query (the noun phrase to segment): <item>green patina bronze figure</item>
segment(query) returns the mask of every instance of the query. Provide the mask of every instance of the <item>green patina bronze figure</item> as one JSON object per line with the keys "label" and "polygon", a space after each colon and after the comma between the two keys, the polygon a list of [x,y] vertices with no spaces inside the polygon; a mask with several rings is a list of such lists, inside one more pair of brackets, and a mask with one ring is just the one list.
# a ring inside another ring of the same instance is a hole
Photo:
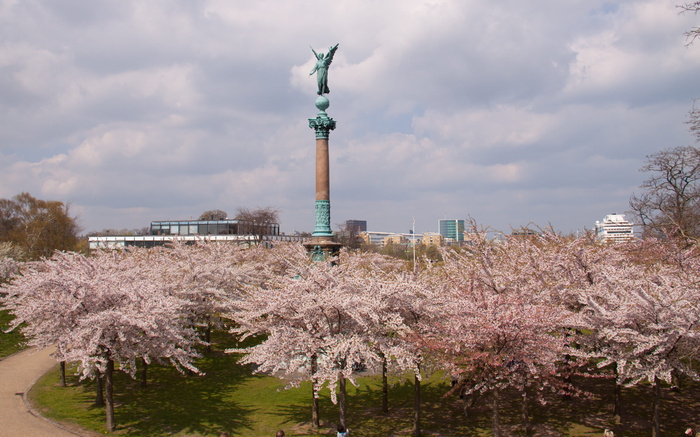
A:
{"label": "green patina bronze figure", "polygon": [[318,53],[311,47],[312,51],[316,57],[317,61],[310,75],[317,73],[318,90],[316,94],[321,95],[329,93],[328,82],[328,70],[339,44],[329,48],[328,54]]}

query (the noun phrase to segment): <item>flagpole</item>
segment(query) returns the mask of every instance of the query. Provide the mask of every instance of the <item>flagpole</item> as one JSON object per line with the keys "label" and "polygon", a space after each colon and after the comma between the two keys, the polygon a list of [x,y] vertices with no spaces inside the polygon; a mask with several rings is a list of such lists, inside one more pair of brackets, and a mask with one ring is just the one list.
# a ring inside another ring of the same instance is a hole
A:
{"label": "flagpole", "polygon": [[412,230],[413,250],[413,263],[414,275],[416,271],[416,251],[415,230],[415,216],[413,217],[412,226]]}

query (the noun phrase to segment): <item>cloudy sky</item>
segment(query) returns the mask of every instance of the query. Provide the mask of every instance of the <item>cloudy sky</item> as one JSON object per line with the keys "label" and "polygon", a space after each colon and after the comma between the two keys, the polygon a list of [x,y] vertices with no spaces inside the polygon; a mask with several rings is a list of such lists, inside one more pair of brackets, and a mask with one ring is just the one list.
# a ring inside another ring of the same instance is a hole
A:
{"label": "cloudy sky", "polygon": [[481,224],[505,231],[531,223],[567,232],[591,227],[609,213],[627,211],[629,198],[646,176],[638,171],[646,156],[662,149],[695,143],[684,122],[700,92],[700,41],[687,47],[684,33],[700,22],[700,16],[680,15],[676,0],[315,0],[293,1],[267,0],[0,0],[0,197],[8,198],[25,191],[39,198],[69,202],[85,232],[110,228],[141,228],[156,220],[197,218],[204,210],[221,209],[233,216],[239,207],[274,206],[280,210],[282,232],[313,231],[315,138],[307,120],[315,117],[316,79],[308,76],[315,62],[310,46],[320,51],[341,43],[329,72],[329,113],[338,123],[330,138],[332,224],[362,218],[373,231],[408,232],[415,216],[415,232],[436,231],[438,219],[474,217]]}

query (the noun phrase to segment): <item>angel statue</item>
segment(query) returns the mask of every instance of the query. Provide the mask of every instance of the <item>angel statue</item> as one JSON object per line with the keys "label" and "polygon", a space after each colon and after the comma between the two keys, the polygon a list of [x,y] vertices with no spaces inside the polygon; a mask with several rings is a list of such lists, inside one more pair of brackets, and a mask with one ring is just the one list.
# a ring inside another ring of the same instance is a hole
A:
{"label": "angel statue", "polygon": [[332,61],[339,44],[329,48],[328,52],[324,57],[324,53],[317,53],[312,46],[312,51],[316,57],[317,61],[313,69],[310,73],[310,76],[317,72],[317,77],[318,89],[317,94],[320,95],[326,94],[330,92],[328,86],[328,69]]}

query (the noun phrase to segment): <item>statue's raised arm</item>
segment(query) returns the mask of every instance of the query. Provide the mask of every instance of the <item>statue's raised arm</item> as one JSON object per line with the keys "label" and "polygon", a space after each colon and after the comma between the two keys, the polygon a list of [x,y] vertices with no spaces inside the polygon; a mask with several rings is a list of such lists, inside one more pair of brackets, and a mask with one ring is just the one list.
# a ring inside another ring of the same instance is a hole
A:
{"label": "statue's raised arm", "polygon": [[[318,61],[312,70],[309,75],[312,75],[317,71],[318,67]],[[314,55],[317,60],[320,59],[318,54],[311,46],[311,49]],[[321,57],[322,59],[322,56]]]}
{"label": "statue's raised arm", "polygon": [[313,48],[311,48],[317,60],[315,65],[309,75],[317,74],[318,89],[317,94],[321,95],[329,93],[328,82],[328,69],[332,61],[339,44],[329,48],[328,52],[324,57],[324,53],[317,53]]}

